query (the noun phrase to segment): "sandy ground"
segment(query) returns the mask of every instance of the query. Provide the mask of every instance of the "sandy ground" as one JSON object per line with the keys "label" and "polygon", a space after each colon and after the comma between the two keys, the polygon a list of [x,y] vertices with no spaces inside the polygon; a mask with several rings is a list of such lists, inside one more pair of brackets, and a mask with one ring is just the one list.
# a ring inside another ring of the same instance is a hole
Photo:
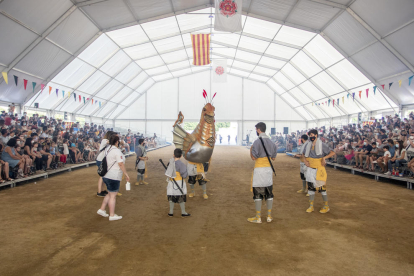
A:
{"label": "sandy ground", "polygon": [[[197,197],[188,199],[187,210],[193,217],[182,219],[179,215],[179,205],[175,209],[175,217],[169,219],[165,177],[158,159],[162,158],[166,162],[172,154],[173,147],[168,147],[149,153],[149,186],[133,186],[131,191],[125,191],[124,181],[121,185],[122,196],[117,199],[116,213],[125,217],[121,221],[111,222],[95,214],[103,199],[96,197],[97,176],[95,167],[80,169],[16,187],[18,188],[0,190],[1,213],[0,234],[0,275],[225,275],[414,275],[414,192],[398,185],[382,182],[376,182],[370,178],[352,175],[348,172],[328,168],[328,190],[331,212],[327,214],[313,213],[307,215],[308,199],[303,195],[295,192],[302,187],[299,175],[299,161],[284,155],[279,155],[275,164],[277,171],[275,186],[274,223],[250,224],[245,219],[254,215],[254,206],[249,188],[253,165],[246,148],[234,146],[215,148],[208,187],[209,200],[202,199],[201,188],[197,186]],[[127,167],[131,177],[136,178],[133,169],[135,156],[127,159]],[[319,210],[322,205],[321,194],[316,194],[315,209]]]}

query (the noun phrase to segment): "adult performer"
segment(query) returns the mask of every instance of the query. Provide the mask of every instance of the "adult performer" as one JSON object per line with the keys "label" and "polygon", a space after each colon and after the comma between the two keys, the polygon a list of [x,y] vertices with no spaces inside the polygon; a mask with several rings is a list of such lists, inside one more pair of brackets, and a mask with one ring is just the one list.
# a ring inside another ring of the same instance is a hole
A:
{"label": "adult performer", "polygon": [[204,168],[203,164],[199,163],[196,163],[188,161],[187,168],[189,178],[188,180],[188,184],[189,182],[191,193],[190,191],[189,197],[191,198],[195,196],[195,189],[194,185],[198,182],[203,191],[203,197],[204,199],[208,199],[206,188],[207,181],[206,181],[204,173]]}
{"label": "adult performer", "polygon": [[314,211],[314,203],[315,193],[317,190],[321,193],[324,202],[324,206],[320,209],[320,213],[326,213],[330,211],[327,195],[326,189],[327,173],[325,168],[326,164],[325,159],[329,158],[335,155],[334,151],[330,149],[328,145],[322,142],[318,137],[318,132],[315,128],[309,131],[309,138],[310,142],[305,144],[304,147],[303,152],[305,156],[305,164],[307,167],[305,174],[308,185],[308,190],[310,207],[305,212],[310,213]]}
{"label": "adult performer", "polygon": [[277,149],[275,145],[265,133],[266,129],[266,123],[260,122],[255,126],[258,137],[260,138],[255,141],[250,149],[250,155],[255,164],[252,180],[253,199],[255,203],[256,212],[256,216],[252,218],[248,218],[248,221],[254,223],[261,223],[261,213],[262,199],[266,200],[268,213],[267,222],[271,222],[273,219],[271,215],[273,200],[273,171],[271,166],[270,159],[274,161],[277,154]]}
{"label": "adult performer", "polygon": [[302,180],[302,185],[303,185],[301,190],[297,191],[297,193],[306,193],[308,197],[309,195],[306,190],[307,186],[305,175],[306,168],[307,168],[305,164],[305,157],[303,153],[303,149],[304,149],[306,144],[309,143],[308,139],[308,135],[305,134],[301,136],[302,147],[301,145],[301,147],[298,154],[295,155],[295,157],[299,157],[300,159],[300,176]]}
{"label": "adult performer", "polygon": [[147,153],[145,147],[145,140],[143,139],[139,139],[139,144],[137,148],[136,149],[136,154],[137,158],[136,162],[137,176],[137,181],[134,185],[138,185],[142,184],[147,185],[150,183],[145,182],[144,179],[146,172],[146,161],[148,160]]}

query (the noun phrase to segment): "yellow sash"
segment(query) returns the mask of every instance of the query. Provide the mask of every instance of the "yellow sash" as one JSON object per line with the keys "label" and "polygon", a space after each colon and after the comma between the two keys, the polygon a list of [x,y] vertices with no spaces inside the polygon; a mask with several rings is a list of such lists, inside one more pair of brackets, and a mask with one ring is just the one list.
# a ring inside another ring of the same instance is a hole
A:
{"label": "yellow sash", "polygon": [[204,168],[202,163],[195,163],[188,161],[189,164],[196,165],[197,169],[197,173],[204,173]]}
{"label": "yellow sash", "polygon": [[[253,168],[270,167],[270,165],[269,161],[267,157],[263,157],[261,158],[257,158],[255,161],[255,167]],[[253,177],[254,173],[253,171],[251,178],[251,187],[250,191],[253,192]]]}
{"label": "yellow sash", "polygon": [[300,157],[300,161],[303,162],[305,162],[305,158],[302,154]]}
{"label": "yellow sash", "polygon": [[311,168],[317,169],[316,178],[317,181],[321,181],[326,182],[327,180],[327,173],[325,168],[326,167],[322,166],[321,160],[322,162],[322,158],[316,158],[318,159],[312,158],[306,158],[306,159],[309,163]]}
{"label": "yellow sash", "polygon": [[175,176],[174,180],[179,181],[181,181],[183,179],[180,173],[178,172],[176,172],[176,178]]}

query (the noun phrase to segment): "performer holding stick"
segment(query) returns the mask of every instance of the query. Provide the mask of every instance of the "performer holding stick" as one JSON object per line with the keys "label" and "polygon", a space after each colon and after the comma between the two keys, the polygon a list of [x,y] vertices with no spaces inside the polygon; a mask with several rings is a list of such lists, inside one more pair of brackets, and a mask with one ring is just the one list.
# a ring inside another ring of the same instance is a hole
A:
{"label": "performer holding stick", "polygon": [[252,180],[253,199],[255,202],[256,212],[256,216],[252,218],[248,218],[248,221],[254,223],[261,223],[261,213],[262,199],[266,200],[268,213],[267,222],[271,222],[273,219],[271,215],[273,200],[273,174],[276,175],[271,160],[275,160],[277,153],[277,149],[275,145],[265,133],[266,129],[266,124],[260,121],[256,126],[256,131],[259,138],[253,144],[250,150],[250,155],[255,164]]}
{"label": "performer holding stick", "polygon": [[309,196],[309,194],[307,192],[307,185],[305,176],[306,168],[307,168],[305,164],[305,157],[303,153],[303,149],[304,150],[306,144],[309,143],[308,139],[308,135],[305,134],[301,136],[302,144],[301,149],[300,147],[299,153],[294,156],[300,158],[300,176],[302,180],[302,189],[296,192],[299,193],[304,193],[308,194],[305,196]]}

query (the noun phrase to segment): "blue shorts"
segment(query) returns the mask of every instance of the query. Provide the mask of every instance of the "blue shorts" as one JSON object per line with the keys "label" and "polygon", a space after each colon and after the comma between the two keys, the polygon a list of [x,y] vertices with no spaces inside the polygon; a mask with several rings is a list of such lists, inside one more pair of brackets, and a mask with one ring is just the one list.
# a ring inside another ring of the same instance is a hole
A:
{"label": "blue shorts", "polygon": [[106,184],[108,192],[118,192],[120,187],[120,181],[118,180],[114,180],[103,177],[103,182]]}
{"label": "blue shorts", "polygon": [[102,162],[103,161],[96,161],[96,165],[99,167]]}

